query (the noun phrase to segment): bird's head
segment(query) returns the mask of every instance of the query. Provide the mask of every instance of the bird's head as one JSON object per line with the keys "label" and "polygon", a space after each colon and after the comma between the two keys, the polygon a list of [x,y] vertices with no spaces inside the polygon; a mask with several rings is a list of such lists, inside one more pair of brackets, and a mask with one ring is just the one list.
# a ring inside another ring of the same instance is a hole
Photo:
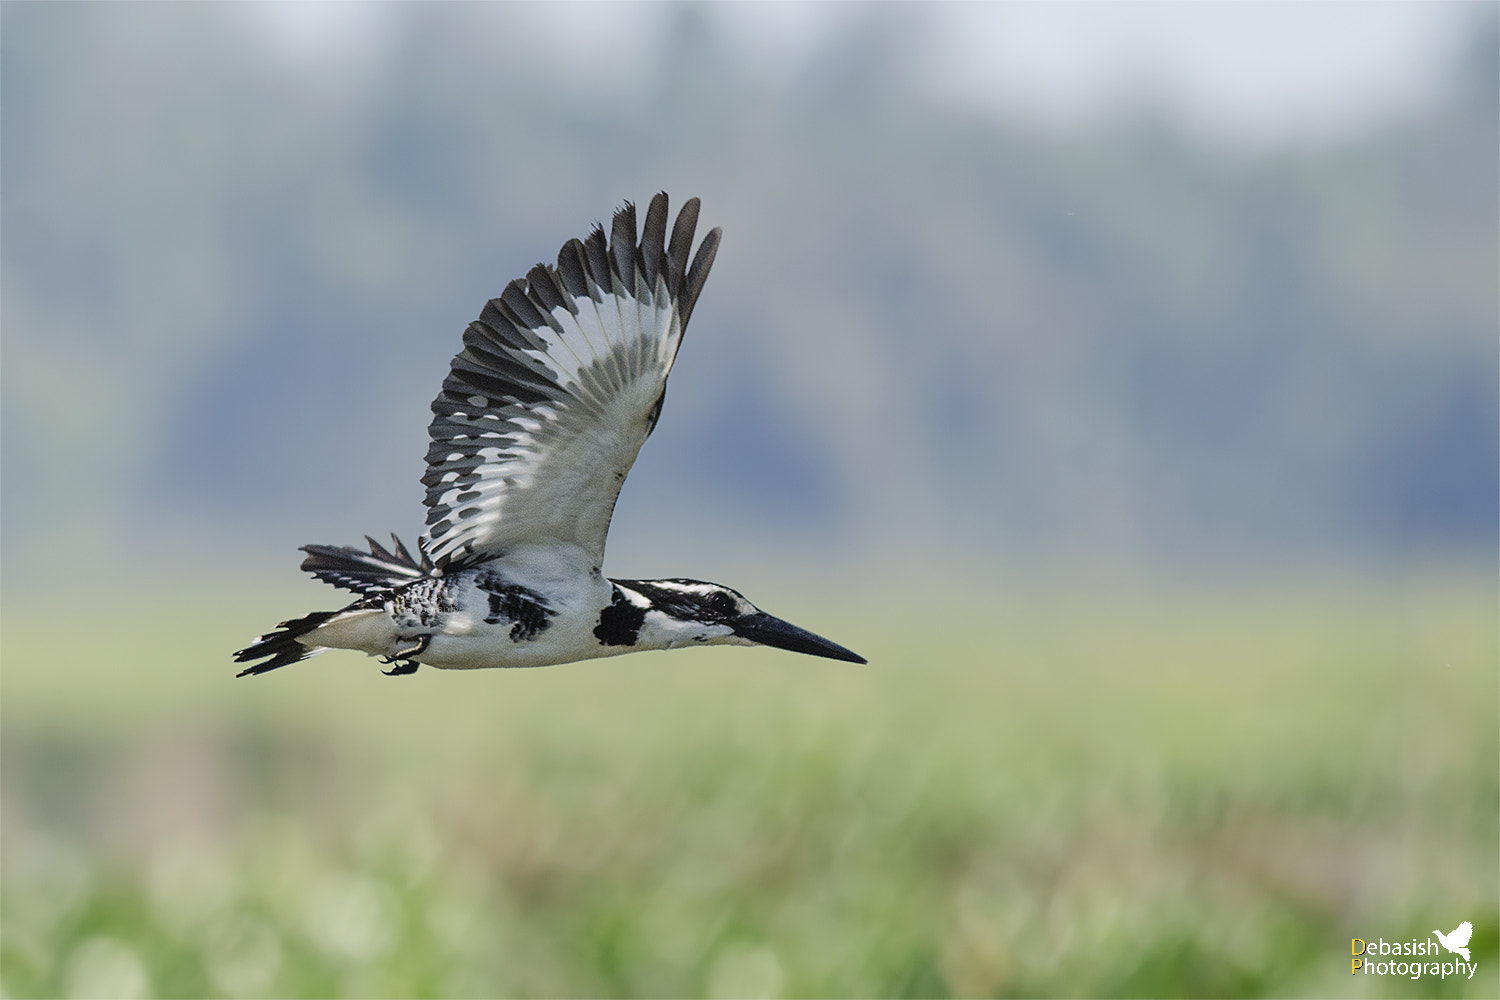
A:
{"label": "bird's head", "polygon": [[761,611],[736,590],[717,584],[687,579],[644,580],[612,580],[617,589],[614,604],[604,612],[596,635],[607,644],[630,645],[636,648],[665,649],[696,645],[762,645],[857,663],[867,662],[864,658],[835,643]]}

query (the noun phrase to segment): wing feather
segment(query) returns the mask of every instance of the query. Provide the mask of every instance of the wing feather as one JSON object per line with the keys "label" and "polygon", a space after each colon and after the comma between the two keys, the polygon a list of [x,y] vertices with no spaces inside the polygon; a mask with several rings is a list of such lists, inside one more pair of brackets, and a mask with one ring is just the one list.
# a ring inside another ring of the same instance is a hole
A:
{"label": "wing feather", "polygon": [[539,264],[492,299],[464,333],[464,349],[455,357],[433,409],[425,476],[428,532],[423,546],[438,565],[450,567],[497,554],[522,541],[550,539],[576,543],[600,558],[618,490],[656,420],[668,376],[689,317],[717,252],[720,230],[708,232],[688,266],[698,214],[697,198],[683,204],[667,240],[668,197],[661,192],[651,200],[638,244],[635,207],[628,203],[614,215],[608,239],[602,226],[562,245],[555,267]]}

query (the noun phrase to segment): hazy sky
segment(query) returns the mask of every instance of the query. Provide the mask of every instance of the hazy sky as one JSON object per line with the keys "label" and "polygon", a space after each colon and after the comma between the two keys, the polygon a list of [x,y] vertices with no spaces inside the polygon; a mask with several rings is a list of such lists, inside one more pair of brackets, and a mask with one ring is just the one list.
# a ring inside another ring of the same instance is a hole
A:
{"label": "hazy sky", "polygon": [[[881,13],[914,18],[908,64],[925,87],[952,99],[1061,127],[1093,124],[1125,109],[1158,109],[1205,138],[1255,146],[1317,136],[1335,139],[1417,108],[1442,90],[1444,67],[1470,24],[1488,5],[1473,3],[1213,3],[1055,2],[1051,3],[921,3],[882,6]],[[675,5],[577,2],[490,7],[493,16],[506,18],[510,41],[552,50],[567,64],[566,79],[586,82],[606,78],[615,85],[650,75],[630,72],[649,63]],[[825,45],[873,10],[860,3],[728,3],[711,5],[754,77],[773,85],[801,72]],[[381,55],[402,7],[353,3],[262,3],[247,7],[274,45],[294,63],[339,70]]]}
{"label": "hazy sky", "polygon": [[[1494,553],[1495,82],[1458,67],[1496,27],[1496,4],[720,5],[246,3],[229,5],[5,5],[5,504],[7,569],[72,565],[59,551],[121,561],[167,546],[189,561],[228,545],[251,556],[365,527],[412,525],[431,394],[476,305],[625,196],[700,193],[731,237],[713,283],[714,329],[683,359],[670,413],[619,511],[636,558],[659,573],[689,514],[760,560],[766,526],[791,555],[842,546],[901,565],[917,551],[1006,565],[1192,560],[1388,558],[1428,548]],[[1252,150],[1228,157],[1140,126],[1142,113],[1177,119]],[[948,113],[922,91],[1040,122],[1035,128]],[[1264,141],[1304,140],[1323,149],[1252,153]],[[1058,142],[1045,128],[1116,127]],[[1363,125],[1379,141],[1334,146]]]}

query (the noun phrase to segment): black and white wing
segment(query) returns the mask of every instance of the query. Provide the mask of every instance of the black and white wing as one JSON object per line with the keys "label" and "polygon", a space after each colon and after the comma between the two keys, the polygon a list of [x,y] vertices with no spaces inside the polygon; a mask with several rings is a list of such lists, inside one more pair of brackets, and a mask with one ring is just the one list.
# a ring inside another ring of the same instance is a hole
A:
{"label": "black and white wing", "polygon": [[439,566],[461,565],[525,541],[555,540],[576,543],[601,560],[611,515],[623,481],[660,413],[666,382],[684,331],[714,259],[721,233],[716,227],[706,235],[688,264],[700,204],[695,197],[683,205],[667,241],[667,197],[663,192],[652,199],[637,246],[635,206],[628,204],[615,214],[608,243],[601,227],[563,246],[554,268],[539,264],[522,280],[512,281],[469,328],[433,408],[426,475],[427,553]]}
{"label": "black and white wing", "polygon": [[392,590],[428,576],[434,567],[424,550],[420,561],[413,558],[398,537],[393,534],[394,551],[388,551],[367,534],[369,553],[350,547],[319,545],[302,546],[307,555],[300,568],[324,582],[365,595]]}

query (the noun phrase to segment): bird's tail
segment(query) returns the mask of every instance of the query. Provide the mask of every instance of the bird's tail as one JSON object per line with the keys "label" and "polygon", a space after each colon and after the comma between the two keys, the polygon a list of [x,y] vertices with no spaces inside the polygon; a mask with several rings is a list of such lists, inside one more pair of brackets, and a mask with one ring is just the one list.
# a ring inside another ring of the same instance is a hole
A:
{"label": "bird's tail", "polygon": [[[251,645],[233,654],[235,662],[252,664],[235,676],[258,675],[307,658],[325,651],[325,647],[304,644],[298,639],[341,613],[333,612],[314,612],[303,617],[280,623],[276,630],[257,637]],[[251,661],[263,660],[257,664]]]}
{"label": "bird's tail", "polygon": [[[372,638],[368,630],[374,620],[381,620],[382,596],[430,575],[438,574],[423,545],[419,544],[420,560],[414,558],[394,534],[392,552],[367,536],[370,552],[343,546],[309,545],[301,549],[308,554],[301,567],[323,582],[364,595],[364,599],[337,611],[316,612],[282,623],[274,630],[256,638],[252,644],[234,654],[235,662],[252,664],[236,676],[258,675],[302,660],[335,646],[369,650],[372,641],[377,647],[388,638],[383,632]],[[310,641],[309,634],[335,620],[339,620],[317,637],[323,642]],[[349,631],[350,624],[363,621],[366,631]]]}

